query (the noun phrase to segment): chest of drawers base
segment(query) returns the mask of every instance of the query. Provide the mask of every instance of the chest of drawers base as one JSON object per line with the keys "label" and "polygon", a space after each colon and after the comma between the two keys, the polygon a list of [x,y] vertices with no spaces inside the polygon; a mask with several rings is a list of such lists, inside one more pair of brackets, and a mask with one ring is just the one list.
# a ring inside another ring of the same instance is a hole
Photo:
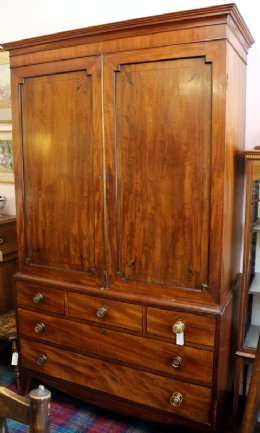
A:
{"label": "chest of drawers base", "polygon": [[[37,377],[73,395],[76,388],[80,386],[82,398],[113,410],[112,401],[116,401],[124,413],[151,419],[151,411],[155,421],[184,424],[192,426],[203,425],[206,429],[213,430],[216,420],[212,417],[213,407],[217,401],[216,367],[219,363],[218,343],[220,338],[217,330],[225,326],[225,313],[198,311],[189,312],[188,308],[165,308],[149,304],[140,305],[114,297],[102,296],[88,292],[53,286],[49,284],[29,283],[18,279],[16,283],[18,312],[18,321],[23,374],[33,377]],[[177,344],[178,326],[183,325],[184,345]]]}

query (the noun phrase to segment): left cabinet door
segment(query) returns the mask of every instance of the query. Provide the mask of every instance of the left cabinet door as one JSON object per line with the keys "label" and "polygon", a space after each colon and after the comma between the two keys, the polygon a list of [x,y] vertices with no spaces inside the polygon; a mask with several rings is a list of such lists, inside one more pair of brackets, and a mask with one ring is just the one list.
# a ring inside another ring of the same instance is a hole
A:
{"label": "left cabinet door", "polygon": [[102,286],[104,271],[104,233],[102,137],[101,80],[100,57],[89,57],[23,67],[14,70],[12,76],[14,135],[14,151],[17,197],[17,214],[20,231],[20,266],[23,271],[42,276],[46,276],[98,286]]}

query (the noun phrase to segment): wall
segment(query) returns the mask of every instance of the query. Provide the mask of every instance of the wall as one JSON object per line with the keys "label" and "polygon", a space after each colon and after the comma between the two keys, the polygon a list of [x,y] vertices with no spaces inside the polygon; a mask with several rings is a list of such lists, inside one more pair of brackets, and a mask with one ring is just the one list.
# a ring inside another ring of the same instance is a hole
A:
{"label": "wall", "polygon": [[[206,0],[181,0],[177,1],[169,0],[131,0],[127,2],[116,0],[97,0],[93,1],[79,0],[70,1],[66,0],[11,0],[1,0],[1,15],[0,42],[7,42],[32,37],[99,24],[164,13],[209,6],[218,4],[229,3],[228,1]],[[256,42],[250,51],[248,61],[247,102],[246,135],[246,148],[252,148],[256,145],[260,145],[260,82],[259,78],[260,68],[260,28],[257,8],[260,3],[256,0],[237,0],[237,5]],[[8,199],[6,209],[2,212],[14,214],[15,210],[14,185],[0,184],[0,195],[5,195]]]}

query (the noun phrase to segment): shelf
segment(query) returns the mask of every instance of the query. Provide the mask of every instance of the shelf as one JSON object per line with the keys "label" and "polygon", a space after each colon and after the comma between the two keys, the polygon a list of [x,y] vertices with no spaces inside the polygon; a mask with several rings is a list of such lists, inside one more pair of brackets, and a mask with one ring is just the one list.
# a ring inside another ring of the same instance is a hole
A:
{"label": "shelf", "polygon": [[260,326],[255,325],[251,325],[247,333],[244,346],[249,348],[256,349],[260,330]]}
{"label": "shelf", "polygon": [[251,227],[251,231],[254,232],[260,232],[260,222],[258,222],[258,223],[252,226]]}
{"label": "shelf", "polygon": [[249,290],[249,294],[260,294],[260,272],[256,272],[252,280]]}

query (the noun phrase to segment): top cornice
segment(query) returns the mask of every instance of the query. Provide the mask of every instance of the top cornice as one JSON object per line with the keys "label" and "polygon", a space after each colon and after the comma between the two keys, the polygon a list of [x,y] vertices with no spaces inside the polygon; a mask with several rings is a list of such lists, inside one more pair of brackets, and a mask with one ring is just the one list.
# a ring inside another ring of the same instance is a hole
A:
{"label": "top cornice", "polygon": [[53,34],[35,37],[7,43],[0,44],[5,50],[10,51],[10,56],[15,55],[15,51],[25,50],[33,51],[33,47],[40,49],[51,49],[51,45],[62,47],[68,45],[74,45],[116,38],[129,37],[139,35],[184,28],[195,25],[229,24],[230,18],[242,35],[247,46],[246,48],[250,48],[254,40],[249,30],[236,5],[235,3],[227,4],[166,14],[134,19],[118,22],[88,27],[75,30],[70,30]]}

